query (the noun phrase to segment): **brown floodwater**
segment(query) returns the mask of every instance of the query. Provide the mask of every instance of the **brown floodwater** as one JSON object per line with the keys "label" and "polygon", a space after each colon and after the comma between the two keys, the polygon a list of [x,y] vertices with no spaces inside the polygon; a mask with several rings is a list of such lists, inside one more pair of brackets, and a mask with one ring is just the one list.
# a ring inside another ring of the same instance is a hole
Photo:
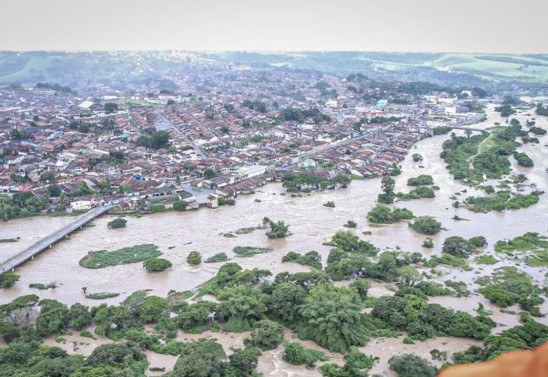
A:
{"label": "brown floodwater", "polygon": [[[365,215],[373,207],[380,188],[380,178],[352,182],[349,188],[295,197],[281,194],[285,191],[279,183],[269,184],[259,189],[255,195],[238,197],[236,205],[181,213],[168,213],[127,218],[127,227],[123,229],[108,229],[107,224],[113,217],[103,215],[85,229],[76,233],[17,269],[22,278],[14,287],[0,292],[0,305],[24,294],[34,293],[43,298],[52,298],[68,304],[79,302],[89,305],[97,305],[102,302],[119,303],[135,290],[150,289],[152,294],[164,296],[171,290],[183,291],[195,288],[215,275],[221,263],[205,264],[194,267],[185,263],[189,251],[197,250],[206,258],[220,252],[226,252],[232,260],[247,268],[265,268],[276,274],[283,271],[307,271],[308,267],[290,263],[281,263],[282,256],[289,251],[305,252],[316,249],[326,261],[330,247],[322,245],[349,220],[357,221],[358,226],[353,232],[383,249],[400,247],[404,251],[418,251],[427,256],[439,254],[444,238],[453,235],[468,237],[484,235],[489,243],[485,253],[494,254],[493,245],[497,240],[511,238],[529,231],[548,234],[548,193],[541,198],[539,203],[526,209],[482,214],[471,212],[463,208],[452,208],[450,197],[467,189],[469,194],[484,195],[456,181],[450,176],[439,156],[441,145],[450,136],[444,135],[419,141],[402,163],[403,174],[395,178],[397,191],[408,192],[407,179],[422,174],[430,174],[439,188],[435,198],[396,203],[395,206],[410,208],[416,216],[431,215],[440,220],[445,229],[433,237],[434,249],[423,249],[421,245],[426,236],[417,234],[405,223],[370,228]],[[93,270],[80,267],[78,261],[92,250],[110,250],[144,243],[154,243],[173,264],[172,269],[159,273],[147,273],[140,263]],[[70,217],[38,217],[0,223],[0,239],[22,237],[18,243],[0,243],[0,260],[4,260],[71,221]],[[540,144],[522,146],[521,150],[529,154],[536,164],[534,168],[522,168],[513,164],[515,171],[524,173],[537,188],[548,192],[547,153],[548,136],[539,137]],[[518,316],[502,313],[478,294],[467,298],[435,297],[430,301],[473,313],[480,302],[493,311],[495,321],[501,324],[495,331],[517,324]],[[267,376],[313,376],[319,372],[288,365],[281,360],[281,350],[277,349],[261,356],[259,368]],[[236,235],[235,230],[259,225],[265,216],[288,223],[293,234],[282,240],[269,240],[261,229],[248,234]],[[473,280],[511,261],[503,261],[493,266],[474,266],[474,271],[468,272],[440,267],[446,273],[436,280],[464,280],[474,289]],[[403,352],[401,340],[386,339],[373,342],[364,350],[383,349],[382,353]],[[231,250],[238,245],[274,248],[273,252],[240,259]],[[547,268],[530,268],[522,263],[517,267],[531,275],[538,284],[546,286]],[[106,300],[96,301],[85,298],[81,287],[87,287],[88,292],[117,292],[120,296]],[[153,366],[173,367],[174,359],[160,355],[149,355]],[[489,120],[473,127],[492,127],[499,118],[491,105],[488,109]],[[445,348],[453,352],[471,340],[447,339]],[[29,283],[57,283],[57,289],[42,291],[30,289]],[[390,294],[386,284],[376,284],[372,289],[372,295]],[[416,164],[409,156],[419,152],[425,160]],[[537,117],[537,124],[547,129],[548,122],[545,117]],[[337,207],[327,208],[322,205],[331,200]],[[237,339],[228,338],[225,342],[239,344]],[[451,220],[456,215],[469,221]],[[237,237],[224,237],[225,233],[233,233]],[[79,351],[88,350],[85,345],[79,345]],[[544,304],[541,311],[548,312],[548,305]],[[388,370],[385,361],[379,369]],[[372,231],[370,236],[363,235],[362,231]],[[522,122],[529,117],[517,115]],[[408,348],[415,352],[420,345]],[[426,341],[426,349],[434,348]],[[94,342],[84,337],[82,342]]]}

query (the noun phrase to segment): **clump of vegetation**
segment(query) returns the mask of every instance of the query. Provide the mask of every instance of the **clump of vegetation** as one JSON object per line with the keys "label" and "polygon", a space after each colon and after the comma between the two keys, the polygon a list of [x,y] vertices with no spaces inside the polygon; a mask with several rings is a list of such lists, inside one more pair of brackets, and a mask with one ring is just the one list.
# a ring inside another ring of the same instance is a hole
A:
{"label": "clump of vegetation", "polygon": [[472,270],[467,261],[463,258],[458,257],[448,254],[444,254],[439,257],[437,256],[433,256],[423,264],[427,267],[436,267],[440,265],[447,265],[463,269],[463,270],[468,271]]}
{"label": "clump of vegetation", "polygon": [[483,236],[474,236],[476,237],[471,237],[468,241],[472,246],[477,247],[483,247],[487,245],[488,244],[486,238]]}
{"label": "clump of vegetation", "polygon": [[388,176],[386,176],[382,178],[381,183],[381,189],[384,193],[379,194],[377,200],[379,203],[388,204],[393,203],[396,196],[394,192],[395,183],[394,179]]}
{"label": "clump of vegetation", "polygon": [[141,262],[151,258],[160,256],[162,253],[159,251],[157,246],[152,244],[142,244],[111,251],[103,250],[95,251],[91,251],[83,258],[79,262],[80,266],[87,268],[94,269],[117,265]]}
{"label": "clump of vegetation", "polygon": [[536,267],[548,267],[548,237],[540,235],[539,233],[529,232],[521,236],[518,236],[511,240],[505,241],[500,240],[495,245],[495,251],[507,253],[518,252],[527,252],[526,263],[531,266]]}
{"label": "clump of vegetation", "polygon": [[488,197],[472,196],[465,199],[466,208],[474,212],[486,213],[492,211],[514,210],[515,209],[526,208],[539,202],[540,196],[545,193],[541,191],[536,191],[525,195],[517,193],[512,193],[508,191],[500,191]]}
{"label": "clump of vegetation", "polygon": [[168,260],[161,258],[157,257],[146,260],[143,264],[144,268],[149,272],[160,272],[165,270],[168,268],[172,267],[172,263]]}
{"label": "clump of vegetation", "polygon": [[281,220],[277,221],[273,221],[266,217],[263,220],[263,225],[268,227],[266,234],[268,238],[284,238],[290,235],[289,229],[289,225],[287,225]]}
{"label": "clump of vegetation", "polygon": [[419,162],[423,160],[423,156],[421,154],[415,153],[411,156],[414,162]]}
{"label": "clump of vegetation", "polygon": [[416,231],[422,234],[431,235],[438,234],[441,229],[441,223],[434,218],[430,216],[421,216],[416,218],[412,223],[409,223],[409,226]]}
{"label": "clump of vegetation", "polygon": [[218,201],[219,206],[230,205],[232,205],[231,206],[236,204],[236,202],[234,198],[228,198],[221,196],[219,196]]}
{"label": "clump of vegetation", "polygon": [[488,299],[495,304],[503,308],[516,304],[520,305],[521,309],[528,311],[533,315],[540,316],[539,305],[543,303],[544,299],[540,296],[541,290],[533,284],[532,279],[526,274],[518,271],[516,267],[500,267],[491,276],[478,278],[476,282],[483,287],[479,291]]}
{"label": "clump of vegetation", "polygon": [[351,182],[351,177],[344,175],[337,175],[332,178],[305,173],[298,173],[296,174],[289,174],[285,176],[282,181],[288,192],[309,192],[315,190],[320,190],[322,191],[330,188],[345,187]]}
{"label": "clump of vegetation", "polygon": [[414,217],[413,212],[405,208],[396,208],[392,209],[385,205],[379,204],[367,213],[367,218],[371,223],[384,224],[389,224],[397,222],[404,220],[409,220]]}
{"label": "clump of vegetation", "polygon": [[253,326],[253,329],[251,333],[251,340],[250,342],[253,346],[261,348],[263,350],[270,350],[275,348],[282,342],[284,333],[284,327],[277,323],[267,319],[256,322]]}
{"label": "clump of vegetation", "polygon": [[174,202],[172,207],[173,209],[174,210],[180,212],[186,211],[188,204],[187,202],[182,200],[179,200]]}
{"label": "clump of vegetation", "polygon": [[433,133],[433,135],[441,135],[449,133],[451,130],[451,128],[446,126],[437,126],[432,129]]}
{"label": "clump of vegetation", "polygon": [[108,227],[113,229],[122,228],[126,227],[127,221],[126,219],[119,217],[107,223],[107,225]]}
{"label": "clump of vegetation", "polygon": [[478,145],[489,136],[487,132],[469,137],[457,137],[453,132],[451,139],[444,142],[442,146],[443,150],[440,155],[447,165],[449,172],[453,175],[455,179],[462,180],[467,179],[467,180],[480,182],[483,181],[483,176],[472,169],[470,167],[469,159],[478,153]]}
{"label": "clump of vegetation", "polygon": [[461,258],[468,258],[470,254],[474,251],[474,247],[472,243],[462,237],[458,236],[450,236],[444,240],[442,252]]}
{"label": "clump of vegetation", "polygon": [[197,251],[191,251],[187,257],[186,260],[189,265],[195,266],[201,264],[202,260],[201,254]]}
{"label": "clump of vegetation", "polygon": [[514,152],[513,156],[516,160],[518,164],[519,165],[523,167],[533,167],[534,165],[534,161],[525,153]]}
{"label": "clump of vegetation", "polygon": [[472,363],[490,360],[505,352],[522,349],[527,350],[534,349],[544,342],[548,336],[548,326],[526,317],[523,324],[503,331],[496,335],[489,336],[484,340],[483,347],[476,346],[472,346],[467,350],[463,352],[457,352],[452,356],[457,364],[466,363]]}
{"label": "clump of vegetation", "polygon": [[306,365],[310,367],[313,367],[317,361],[327,361],[328,359],[323,352],[311,349],[308,349],[303,346],[302,343],[296,342],[284,342],[284,351],[282,355],[283,360],[293,365]]}
{"label": "clump of vegetation", "polygon": [[282,262],[292,262],[297,263],[303,265],[308,265],[315,268],[320,270],[322,269],[321,256],[317,251],[312,250],[303,255],[292,251],[283,256]]}
{"label": "clump of vegetation", "polygon": [[498,260],[492,256],[490,255],[485,254],[479,256],[474,259],[474,262],[478,264],[491,265],[498,263]]}
{"label": "clump of vegetation", "polygon": [[85,298],[91,299],[98,300],[111,298],[119,296],[119,293],[103,292],[98,292],[100,293],[96,293],[86,294]]}
{"label": "clump of vegetation", "polygon": [[335,206],[335,203],[332,201],[328,201],[322,205],[325,207],[332,208],[336,207]]}
{"label": "clump of vegetation", "polygon": [[432,185],[434,184],[432,176],[428,175],[419,175],[418,177],[410,178],[408,179],[407,184],[407,185],[411,186],[415,186]]}
{"label": "clump of vegetation", "polygon": [[422,246],[422,247],[427,248],[433,248],[434,246],[433,239],[429,237],[428,237],[423,241]]}
{"label": "clump of vegetation", "polygon": [[203,262],[206,263],[212,263],[223,262],[228,260],[227,254],[224,252],[220,252],[210,257]]}
{"label": "clump of vegetation", "polygon": [[357,227],[357,223],[356,222],[352,220],[348,220],[347,223],[343,224],[344,227],[349,228],[355,228]]}
{"label": "clump of vegetation", "polygon": [[29,288],[41,290],[55,289],[58,286],[54,283],[45,284],[41,283],[31,283],[30,285],[29,283]]}
{"label": "clump of vegetation", "polygon": [[399,192],[396,195],[399,200],[407,201],[410,200],[415,200],[425,198],[433,198],[435,197],[435,193],[434,189],[430,187],[421,186],[415,189],[414,189],[407,193]]}
{"label": "clump of vegetation", "polygon": [[394,370],[398,375],[400,377],[415,377],[419,376],[424,377],[436,377],[437,370],[431,363],[424,359],[414,354],[401,354],[403,355],[394,356],[389,359],[389,363],[390,369]]}
{"label": "clump of vegetation", "polygon": [[19,275],[11,271],[5,271],[7,272],[0,273],[0,289],[4,289],[13,287],[20,277]]}
{"label": "clump of vegetation", "polygon": [[149,209],[150,213],[154,214],[155,213],[160,213],[168,211],[164,204],[158,203],[155,204],[151,204],[149,205]]}
{"label": "clump of vegetation", "polygon": [[259,247],[245,246],[238,246],[234,247],[233,252],[241,257],[247,257],[252,256],[257,254],[261,254],[270,252],[274,249],[268,248]]}
{"label": "clump of vegetation", "polygon": [[348,353],[344,357],[345,362],[342,367],[333,363],[327,363],[321,366],[320,370],[323,377],[339,377],[366,376],[367,371],[372,368],[377,358],[361,353],[356,347],[352,347]]}
{"label": "clump of vegetation", "polygon": [[389,171],[389,175],[392,176],[397,176],[401,175],[402,171],[401,166],[394,163],[391,167]]}

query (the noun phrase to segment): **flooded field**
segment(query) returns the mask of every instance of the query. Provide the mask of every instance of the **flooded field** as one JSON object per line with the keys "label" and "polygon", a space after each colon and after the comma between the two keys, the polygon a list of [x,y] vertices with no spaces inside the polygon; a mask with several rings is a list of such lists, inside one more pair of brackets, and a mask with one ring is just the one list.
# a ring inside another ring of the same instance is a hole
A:
{"label": "flooded field", "polygon": [[[113,217],[103,216],[16,270],[22,276],[16,287],[0,292],[0,304],[6,303],[21,295],[32,293],[68,304],[79,302],[92,306],[103,302],[118,303],[137,290],[150,289],[152,294],[164,296],[171,290],[183,291],[195,288],[215,275],[221,263],[205,264],[195,267],[187,265],[185,261],[189,251],[197,250],[206,258],[220,252],[226,252],[232,260],[247,268],[262,268],[271,270],[274,275],[283,271],[307,271],[308,267],[290,263],[281,263],[282,256],[289,251],[305,252],[316,249],[326,261],[330,247],[322,245],[349,220],[357,221],[356,234],[383,249],[399,247],[405,251],[418,251],[428,256],[440,253],[443,240],[448,236],[459,235],[467,238],[484,234],[489,243],[485,252],[492,253],[495,241],[514,237],[529,231],[548,235],[548,194],[542,196],[539,203],[526,209],[482,214],[452,207],[450,197],[465,190],[470,194],[484,195],[483,191],[476,191],[454,180],[439,157],[442,142],[450,136],[444,135],[419,141],[402,164],[403,174],[395,178],[397,191],[408,192],[407,179],[422,174],[430,174],[439,188],[435,198],[396,203],[396,207],[407,207],[417,216],[432,215],[442,222],[444,229],[433,237],[434,249],[424,249],[420,246],[426,237],[415,232],[405,223],[370,228],[365,215],[374,205],[380,190],[380,178],[352,182],[348,188],[297,197],[282,195],[285,191],[279,183],[266,185],[253,196],[237,197],[237,205],[182,213],[167,213],[140,217],[127,217],[127,228],[111,230],[106,225]],[[172,268],[162,273],[150,274],[138,263],[93,270],[80,267],[78,261],[92,250],[110,250],[144,243],[154,243],[173,264]],[[20,242],[0,244],[0,260],[6,259],[72,220],[68,217],[51,218],[40,217],[0,223],[0,239],[21,237]],[[428,352],[433,348],[454,352],[476,343],[470,339],[437,338],[413,345],[404,345],[399,337],[373,341],[361,350],[381,358],[372,373],[388,373],[386,362],[393,354],[413,352],[430,359]],[[523,146],[519,149],[529,154],[536,164],[532,169],[513,166],[517,172],[524,173],[537,188],[548,192],[548,146],[548,136],[540,136],[540,144]],[[519,316],[503,313],[479,294],[466,298],[436,297],[429,300],[449,307],[473,313],[480,302],[493,313],[493,318],[499,325],[496,331],[518,324]],[[260,356],[259,370],[267,376],[319,376],[319,371],[289,365],[281,360],[281,347]],[[235,230],[259,225],[265,216],[288,223],[293,234],[285,239],[269,240],[261,229],[246,234],[236,235]],[[449,270],[440,280],[462,280],[469,283],[469,289],[474,289],[473,280],[504,264],[500,263],[493,266],[474,266],[474,271],[465,273]],[[53,339],[48,342],[86,355],[103,340],[67,336],[67,343],[57,344]],[[274,248],[272,252],[248,258],[238,258],[231,250],[238,245]],[[228,353],[231,346],[242,347],[244,334],[201,334],[219,339]],[[148,352],[150,366],[172,368],[176,358]],[[547,286],[546,268],[533,268],[522,265],[518,267],[530,274],[539,285]],[[111,299],[96,301],[85,298],[82,287],[87,287],[87,292],[113,292],[121,294]],[[389,284],[375,283],[371,291],[372,296],[390,294]],[[57,288],[45,291],[30,290],[29,283],[56,283]],[[474,127],[492,127],[498,118],[490,107],[488,120]],[[412,153],[420,153],[425,159],[419,163],[411,160]],[[333,200],[336,208],[326,208],[322,204]],[[180,340],[194,339],[194,335],[180,334]],[[536,120],[540,126],[547,128],[546,118]],[[456,221],[452,219],[455,215],[470,221]],[[546,302],[540,311],[548,313]],[[373,232],[368,236],[362,235],[363,230]],[[520,115],[522,122],[528,117]],[[235,237],[225,237],[230,232]],[[546,316],[540,321],[547,323]]]}

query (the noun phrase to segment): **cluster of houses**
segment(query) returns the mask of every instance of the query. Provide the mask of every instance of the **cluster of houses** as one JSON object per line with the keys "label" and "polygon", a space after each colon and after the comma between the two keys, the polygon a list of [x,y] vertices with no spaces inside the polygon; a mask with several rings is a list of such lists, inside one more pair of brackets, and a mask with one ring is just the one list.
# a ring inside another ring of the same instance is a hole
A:
{"label": "cluster of houses", "polygon": [[[433,126],[455,122],[475,115],[458,106],[458,100],[445,93],[434,93],[411,104],[395,104],[385,100],[367,102],[351,90],[345,77],[305,72],[234,67],[222,67],[214,74],[179,73],[169,78],[180,89],[153,91],[149,84],[131,84],[132,95],[124,95],[122,89],[102,84],[103,88],[93,87],[94,96],[79,95],[74,92],[34,87],[12,86],[0,89],[0,193],[9,194],[24,191],[51,197],[49,211],[62,206],[74,210],[84,210],[103,203],[118,203],[121,209],[129,211],[145,211],[152,203],[163,203],[168,207],[177,201],[185,201],[190,208],[205,204],[215,208],[219,196],[228,197],[251,193],[266,182],[278,180],[291,170],[312,168],[365,177],[384,175],[393,164],[400,162],[414,143]],[[149,146],[141,140],[161,132],[169,134],[169,142],[158,147]],[[305,113],[302,117],[287,117],[285,109]],[[317,110],[322,117],[307,116],[309,108]],[[84,94],[86,88],[76,88]]]}

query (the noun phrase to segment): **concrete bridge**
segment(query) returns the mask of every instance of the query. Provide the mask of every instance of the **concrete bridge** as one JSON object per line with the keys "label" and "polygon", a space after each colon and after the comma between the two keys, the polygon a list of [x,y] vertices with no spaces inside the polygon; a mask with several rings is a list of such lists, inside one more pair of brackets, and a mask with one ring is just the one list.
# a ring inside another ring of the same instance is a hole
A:
{"label": "concrete bridge", "polygon": [[14,269],[28,260],[33,259],[35,255],[50,247],[55,243],[67,236],[74,231],[82,227],[87,223],[106,212],[116,207],[116,204],[111,204],[109,205],[96,207],[79,217],[72,223],[44,238],[28,248],[9,259],[1,263],[0,264],[0,273]]}
{"label": "concrete bridge", "polygon": [[486,129],[482,129],[469,127],[463,126],[449,126],[452,130],[454,129],[465,130],[476,131],[480,132],[487,131]]}

